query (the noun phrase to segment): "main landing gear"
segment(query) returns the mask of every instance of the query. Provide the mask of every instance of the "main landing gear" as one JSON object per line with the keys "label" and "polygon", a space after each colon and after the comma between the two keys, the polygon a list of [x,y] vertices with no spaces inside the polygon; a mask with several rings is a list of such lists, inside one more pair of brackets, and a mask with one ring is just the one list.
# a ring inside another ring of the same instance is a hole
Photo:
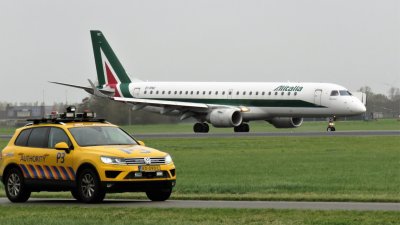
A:
{"label": "main landing gear", "polygon": [[193,127],[193,131],[196,133],[208,133],[209,131],[209,125],[206,123],[195,123]]}
{"label": "main landing gear", "polygon": [[243,123],[238,126],[234,127],[234,132],[249,132],[250,129],[248,124],[247,123]]}

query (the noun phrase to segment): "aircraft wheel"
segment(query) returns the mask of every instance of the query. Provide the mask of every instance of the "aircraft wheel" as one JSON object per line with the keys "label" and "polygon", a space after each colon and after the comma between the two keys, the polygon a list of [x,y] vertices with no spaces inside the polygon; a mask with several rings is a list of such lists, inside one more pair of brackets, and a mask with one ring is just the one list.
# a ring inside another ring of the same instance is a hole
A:
{"label": "aircraft wheel", "polygon": [[249,132],[250,129],[248,124],[246,123],[242,123],[242,124],[236,127],[234,127],[234,132]]}
{"label": "aircraft wheel", "polygon": [[195,123],[193,127],[194,132],[197,133],[208,133],[209,131],[209,127],[207,123]]}
{"label": "aircraft wheel", "polygon": [[334,132],[336,130],[335,127],[328,127],[327,130],[329,132]]}

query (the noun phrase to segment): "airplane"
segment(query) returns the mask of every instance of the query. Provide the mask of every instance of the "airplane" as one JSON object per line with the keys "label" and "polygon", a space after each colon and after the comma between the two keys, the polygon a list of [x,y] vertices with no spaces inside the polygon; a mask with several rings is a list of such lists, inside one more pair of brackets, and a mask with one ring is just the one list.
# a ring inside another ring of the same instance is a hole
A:
{"label": "airplane", "polygon": [[50,82],[57,84],[82,89],[91,94],[96,96],[110,99],[114,101],[132,104],[132,110],[143,110],[164,115],[172,115],[179,116],[183,120],[191,117],[197,120],[193,127],[194,133],[209,133],[209,124],[215,127],[232,127],[235,132],[250,132],[248,121],[263,120],[268,122],[277,128],[295,128],[301,126],[305,117],[330,117],[359,115],[366,111],[365,105],[357,98],[352,95],[345,87],[333,83],[275,82],[151,82],[130,78],[101,31],[90,30],[98,81],[96,85],[89,79],[90,87],[81,86],[57,82]]}

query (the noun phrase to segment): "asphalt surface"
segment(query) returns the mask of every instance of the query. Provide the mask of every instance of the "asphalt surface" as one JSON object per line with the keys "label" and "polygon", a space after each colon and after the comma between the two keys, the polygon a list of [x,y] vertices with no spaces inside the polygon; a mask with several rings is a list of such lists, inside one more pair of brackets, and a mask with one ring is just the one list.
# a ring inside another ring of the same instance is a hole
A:
{"label": "asphalt surface", "polygon": [[400,203],[373,203],[339,202],[304,202],[282,201],[213,201],[191,200],[170,200],[163,202],[153,202],[145,200],[106,200],[102,203],[98,204],[90,204],[80,203],[71,199],[45,199],[31,198],[27,203],[12,203],[6,198],[0,198],[0,206],[48,206],[52,207],[63,206],[98,207],[128,207],[137,208],[141,207],[160,208],[223,208],[246,209],[290,209],[313,210],[344,210],[367,211],[400,211]]}
{"label": "asphalt surface", "polygon": [[[198,138],[221,137],[275,137],[294,136],[298,137],[307,136],[396,136],[400,135],[400,130],[390,130],[388,131],[346,131],[324,132],[272,132],[238,133],[184,133],[162,133],[140,134],[134,134],[132,135],[138,139],[166,138]],[[13,135],[0,135],[0,139],[10,139]]]}

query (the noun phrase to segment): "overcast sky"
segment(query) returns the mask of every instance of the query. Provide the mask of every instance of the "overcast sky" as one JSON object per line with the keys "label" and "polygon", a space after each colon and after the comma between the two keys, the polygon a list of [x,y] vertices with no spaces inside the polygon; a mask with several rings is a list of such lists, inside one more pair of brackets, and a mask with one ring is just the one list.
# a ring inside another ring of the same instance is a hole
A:
{"label": "overcast sky", "polygon": [[268,82],[279,81],[330,82],[342,85],[353,91],[368,84],[374,92],[386,94],[390,86],[400,87],[400,0],[251,0],[235,1],[231,0],[167,1],[104,1],[100,0],[86,1],[42,1],[12,1],[0,0],[0,78],[0,101],[15,102],[28,102],[45,100],[46,104],[63,101],[78,102],[87,95],[85,91],[50,84],[46,81],[56,81],[88,86],[87,78],[96,79],[95,66],[89,33],[89,29],[99,29],[103,32],[130,76],[151,81],[251,81]]}

